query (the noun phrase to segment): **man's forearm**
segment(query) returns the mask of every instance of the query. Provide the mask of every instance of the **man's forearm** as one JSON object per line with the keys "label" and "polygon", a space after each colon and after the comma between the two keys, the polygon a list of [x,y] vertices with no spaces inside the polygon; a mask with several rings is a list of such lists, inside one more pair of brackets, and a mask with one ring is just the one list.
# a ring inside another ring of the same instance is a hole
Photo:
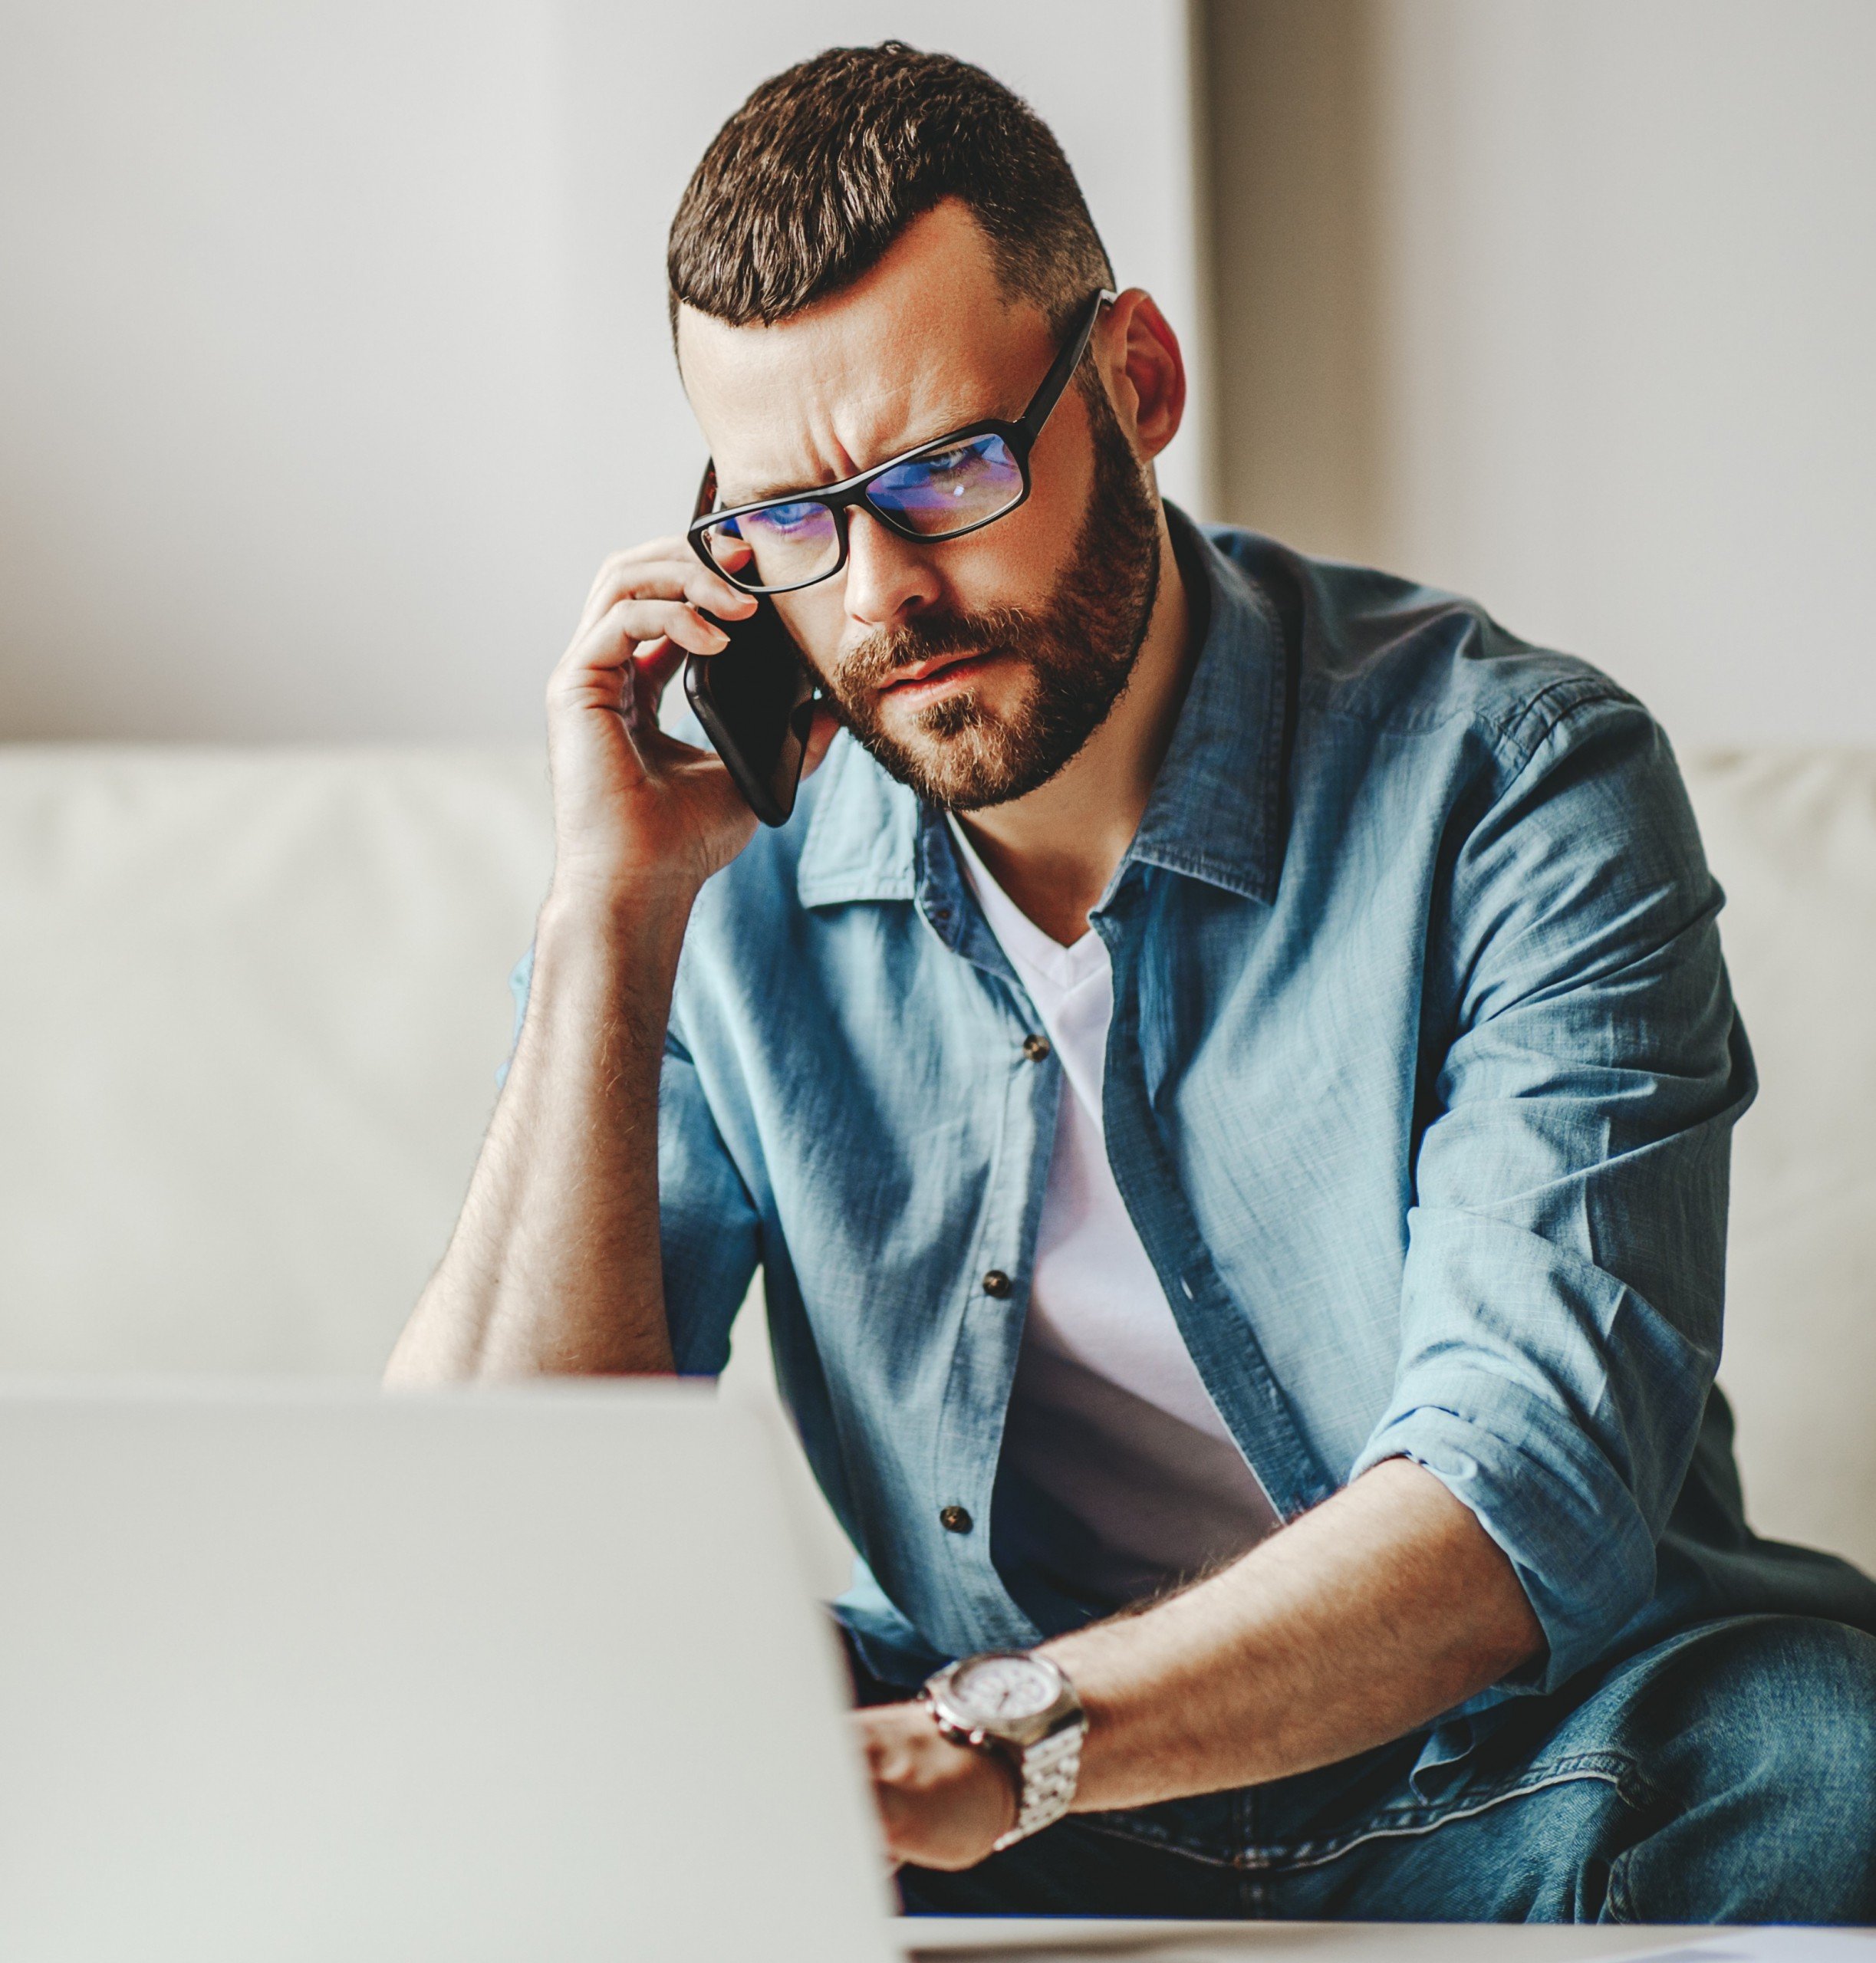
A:
{"label": "man's forearm", "polygon": [[1142,1613],[1104,1623],[1045,1646],[1081,1692],[1091,1719],[1077,1810],[1104,1810],[1265,1781],[1326,1764],[1403,1734],[1489,1685],[1542,1651],[1542,1632],[1509,1562],[1466,1508],[1423,1469],[1400,1460],[1387,1462],[1218,1575]]}
{"label": "man's forearm", "polygon": [[673,1367],[663,1308],[659,1245],[657,1151],[658,1089],[670,998],[688,909],[667,896],[550,897],[539,921],[528,1005],[520,1038],[455,1236],[393,1353],[387,1376],[396,1383],[561,1373],[661,1373]]}

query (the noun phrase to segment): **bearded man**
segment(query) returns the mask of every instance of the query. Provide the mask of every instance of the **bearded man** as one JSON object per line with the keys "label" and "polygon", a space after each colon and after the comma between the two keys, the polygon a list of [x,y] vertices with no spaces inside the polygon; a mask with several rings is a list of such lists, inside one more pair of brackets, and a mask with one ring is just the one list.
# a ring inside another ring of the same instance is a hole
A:
{"label": "bearded man", "polygon": [[[1718,1360],[1729,1136],[1755,1085],[1714,924],[1720,905],[1666,741],[1641,705],[1591,667],[1520,643],[1467,602],[1188,520],[1158,498],[1151,462],[1179,429],[1186,386],[1175,334],[1145,292],[1121,291],[1060,148],[1029,110],[980,71],[891,44],[828,52],[761,87],[711,144],[682,201],[668,255],[676,350],[715,473],[700,525],[609,560],[548,693],[558,852],[511,1069],[458,1230],[393,1360],[400,1379],[721,1369],[734,1314],[761,1266],[780,1381],[817,1478],[861,1557],[842,1620],[884,1831],[911,1909],[1191,1916],[1876,1921],[1876,1587],[1841,1562],[1758,1540],[1744,1526]],[[765,592],[821,690],[795,817],[762,834],[719,760],[650,712],[680,663],[717,653]]]}

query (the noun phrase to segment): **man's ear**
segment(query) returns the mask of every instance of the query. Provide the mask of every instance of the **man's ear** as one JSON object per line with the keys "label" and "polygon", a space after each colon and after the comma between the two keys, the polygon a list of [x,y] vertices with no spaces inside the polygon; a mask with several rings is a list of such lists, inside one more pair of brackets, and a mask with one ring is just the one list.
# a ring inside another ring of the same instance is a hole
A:
{"label": "man's ear", "polygon": [[1171,441],[1182,424],[1186,393],[1186,372],[1177,337],[1149,294],[1134,288],[1120,295],[1101,330],[1104,370],[1121,426],[1145,459],[1155,458]]}

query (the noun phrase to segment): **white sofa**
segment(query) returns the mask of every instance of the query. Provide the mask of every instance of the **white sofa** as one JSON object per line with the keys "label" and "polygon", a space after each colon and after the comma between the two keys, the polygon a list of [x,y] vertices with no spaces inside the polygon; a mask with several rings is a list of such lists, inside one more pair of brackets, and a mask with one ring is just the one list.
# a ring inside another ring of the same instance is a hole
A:
{"label": "white sofa", "polygon": [[[374,1374],[450,1230],[510,1034],[508,969],[525,947],[549,865],[545,784],[538,753],[11,745],[0,758],[0,1371]],[[1721,1376],[1737,1405],[1749,1511],[1760,1530],[1828,1546],[1876,1567],[1876,754],[1699,755],[1687,767],[1713,860],[1731,896],[1724,937],[1765,1084],[1736,1140],[1729,1343]],[[760,1327],[748,1317],[732,1379],[762,1394]],[[839,1583],[843,1552],[831,1521],[821,1528],[818,1580]]]}

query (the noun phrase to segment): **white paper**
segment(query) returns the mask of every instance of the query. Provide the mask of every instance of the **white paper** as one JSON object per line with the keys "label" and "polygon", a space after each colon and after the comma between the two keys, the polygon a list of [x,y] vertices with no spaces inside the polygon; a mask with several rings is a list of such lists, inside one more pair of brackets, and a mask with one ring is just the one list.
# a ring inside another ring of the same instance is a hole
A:
{"label": "white paper", "polygon": [[1714,1935],[1654,1949],[1631,1952],[1615,1963],[1876,1963],[1876,1931],[1781,1926],[1769,1926],[1748,1930],[1716,1931]]}

